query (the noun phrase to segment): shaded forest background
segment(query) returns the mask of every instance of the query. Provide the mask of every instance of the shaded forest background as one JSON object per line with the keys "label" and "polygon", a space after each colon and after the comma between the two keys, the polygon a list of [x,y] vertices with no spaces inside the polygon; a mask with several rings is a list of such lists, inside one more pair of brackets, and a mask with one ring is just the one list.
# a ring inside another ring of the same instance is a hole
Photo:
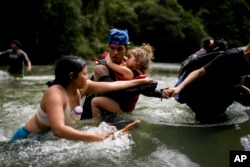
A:
{"label": "shaded forest background", "polygon": [[[221,37],[228,41],[229,47],[236,47],[246,45],[250,36],[250,0],[177,0],[93,0],[89,1],[83,0],[4,0],[0,2],[0,51],[7,50],[10,46],[10,41],[14,39],[20,40],[22,44],[22,49],[27,52],[33,64],[48,64],[52,63],[63,55],[77,55],[87,59],[91,59],[95,56],[100,57],[107,46],[108,33],[109,29],[114,27],[128,30],[132,46],[140,45],[144,42],[149,43],[155,48],[155,62],[181,62],[192,53],[199,49],[201,39],[206,36]],[[0,64],[4,64],[5,60],[1,57]]]}

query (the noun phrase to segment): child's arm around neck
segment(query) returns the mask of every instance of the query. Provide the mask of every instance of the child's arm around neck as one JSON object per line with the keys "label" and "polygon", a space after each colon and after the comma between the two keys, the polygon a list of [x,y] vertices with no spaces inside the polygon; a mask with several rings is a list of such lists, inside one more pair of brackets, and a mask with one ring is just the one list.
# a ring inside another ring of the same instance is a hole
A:
{"label": "child's arm around neck", "polygon": [[105,57],[107,65],[111,70],[113,70],[115,72],[120,74],[123,75],[124,79],[126,80],[130,80],[134,78],[134,74],[133,74],[132,70],[125,66],[116,64],[111,61],[113,60],[111,60],[109,55],[107,55],[106,59]]}

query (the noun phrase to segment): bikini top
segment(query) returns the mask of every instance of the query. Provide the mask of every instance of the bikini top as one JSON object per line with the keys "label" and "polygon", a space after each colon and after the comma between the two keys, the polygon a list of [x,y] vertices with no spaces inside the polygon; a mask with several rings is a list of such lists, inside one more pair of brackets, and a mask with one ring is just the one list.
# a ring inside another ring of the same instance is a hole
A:
{"label": "bikini top", "polygon": [[[62,90],[66,98],[67,102],[67,103],[66,107],[64,111],[65,121],[65,125],[72,126],[75,122],[72,117],[71,114],[72,111],[71,111],[68,98],[66,92],[65,93],[64,88],[61,87]],[[36,114],[38,119],[39,119],[39,121],[43,123],[45,125],[50,126],[50,123],[49,122],[47,113],[46,113],[42,110],[40,104]],[[83,96],[81,99],[81,95],[79,90],[77,90],[79,97],[79,105],[82,106],[83,106],[84,102],[85,102],[86,96]]]}

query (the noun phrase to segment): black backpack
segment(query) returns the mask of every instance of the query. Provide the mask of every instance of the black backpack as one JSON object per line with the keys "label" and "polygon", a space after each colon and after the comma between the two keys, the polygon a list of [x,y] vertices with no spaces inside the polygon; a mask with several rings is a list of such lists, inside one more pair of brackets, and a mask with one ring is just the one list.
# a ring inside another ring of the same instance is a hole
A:
{"label": "black backpack", "polygon": [[[216,51],[218,52],[213,52],[206,54],[199,55],[195,54],[190,55],[188,58],[183,61],[180,67],[179,73],[179,77],[183,75],[184,74],[184,78],[190,73],[193,71],[202,67],[212,60],[218,55],[222,53],[224,51]],[[185,72],[185,74],[183,73]]]}

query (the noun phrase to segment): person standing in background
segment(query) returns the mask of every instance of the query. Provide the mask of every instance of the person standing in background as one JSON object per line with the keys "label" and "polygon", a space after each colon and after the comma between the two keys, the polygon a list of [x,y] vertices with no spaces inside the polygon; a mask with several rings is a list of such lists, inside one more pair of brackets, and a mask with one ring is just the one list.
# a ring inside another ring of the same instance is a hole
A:
{"label": "person standing in background", "polygon": [[194,53],[197,55],[201,55],[211,53],[211,52],[224,51],[228,49],[228,45],[227,41],[222,38],[214,38],[210,36],[208,36],[206,37],[201,40],[201,44],[202,46],[199,50]]}
{"label": "person standing in background", "polygon": [[9,67],[8,72],[12,75],[16,77],[21,77],[21,79],[24,75],[24,63],[28,64],[27,65],[27,69],[26,70],[27,72],[31,72],[32,68],[31,62],[29,59],[29,58],[25,52],[21,49],[21,45],[20,41],[16,40],[12,40],[14,41],[11,41],[11,49],[5,50],[7,51],[0,52],[0,56],[4,55],[8,55],[9,63]]}

